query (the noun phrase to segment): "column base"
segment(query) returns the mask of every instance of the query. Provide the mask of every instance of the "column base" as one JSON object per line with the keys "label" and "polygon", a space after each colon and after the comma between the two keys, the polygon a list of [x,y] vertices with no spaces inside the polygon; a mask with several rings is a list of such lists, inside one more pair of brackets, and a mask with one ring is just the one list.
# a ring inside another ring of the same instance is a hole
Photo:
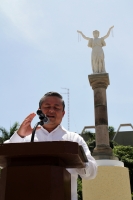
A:
{"label": "column base", "polygon": [[120,160],[118,158],[112,155],[113,156],[108,155],[104,154],[106,155],[93,155],[92,153],[92,155],[95,159],[96,160],[106,160],[104,159],[109,160]]}
{"label": "column base", "polygon": [[116,158],[113,154],[112,148],[108,145],[103,145],[105,144],[101,145],[98,145],[95,147],[93,152],[92,155],[96,160],[105,159],[119,160],[117,159],[119,158]]}

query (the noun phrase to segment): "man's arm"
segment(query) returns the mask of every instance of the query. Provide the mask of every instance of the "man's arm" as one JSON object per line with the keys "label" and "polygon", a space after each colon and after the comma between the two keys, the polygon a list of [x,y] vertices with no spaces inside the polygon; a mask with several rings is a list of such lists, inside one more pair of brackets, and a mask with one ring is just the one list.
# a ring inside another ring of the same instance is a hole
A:
{"label": "man's arm", "polygon": [[88,162],[83,164],[85,164],[85,167],[83,168],[67,169],[70,173],[75,174],[75,173],[80,175],[82,178],[91,179],[95,178],[95,177],[97,173],[97,164],[94,158],[91,156],[90,151],[86,143],[82,137],[78,134],[73,132],[68,132],[64,137],[63,139],[67,141],[77,142],[78,144],[82,146],[87,157],[88,161]]}
{"label": "man's arm", "polygon": [[80,168],[76,169],[77,173],[82,177],[80,178],[92,179],[96,177],[97,171],[97,164],[94,158],[91,156],[90,151],[86,143],[82,137],[80,136],[78,137],[81,137],[78,142],[80,146],[81,144],[87,157],[88,161],[89,162],[85,163],[85,168]]}
{"label": "man's arm", "polygon": [[[27,116],[20,126],[20,127],[17,132],[15,132],[9,140],[5,141],[5,143],[14,143],[25,142],[25,137],[31,134],[33,129],[31,127],[31,123],[33,119],[36,115],[35,113],[31,113],[31,114]],[[40,129],[40,127],[37,127],[37,129]]]}

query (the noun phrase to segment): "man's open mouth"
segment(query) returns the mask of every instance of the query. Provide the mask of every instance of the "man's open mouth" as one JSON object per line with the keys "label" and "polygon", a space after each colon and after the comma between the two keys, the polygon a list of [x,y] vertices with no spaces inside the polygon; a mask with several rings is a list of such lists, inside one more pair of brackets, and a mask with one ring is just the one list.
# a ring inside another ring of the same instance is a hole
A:
{"label": "man's open mouth", "polygon": [[48,118],[55,118],[55,116],[53,116],[47,115]]}

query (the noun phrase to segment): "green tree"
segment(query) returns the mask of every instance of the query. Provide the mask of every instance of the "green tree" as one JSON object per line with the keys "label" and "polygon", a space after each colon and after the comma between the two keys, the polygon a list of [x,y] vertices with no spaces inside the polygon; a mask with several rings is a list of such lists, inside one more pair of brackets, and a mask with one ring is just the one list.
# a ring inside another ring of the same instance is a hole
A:
{"label": "green tree", "polygon": [[81,180],[80,175],[77,180],[77,190],[78,196],[78,200],[82,200],[82,178]]}
{"label": "green tree", "polygon": [[82,136],[83,138],[86,142],[92,154],[94,147],[95,149],[96,144],[95,139],[95,133],[91,133],[90,131],[85,131],[81,134],[81,138]]}
{"label": "green tree", "polygon": [[82,136],[87,143],[87,141],[90,142],[92,141],[95,140],[95,133],[91,133],[90,131],[85,131],[81,134],[81,138]]}
{"label": "green tree", "polygon": [[112,140],[115,134],[115,130],[113,126],[109,126],[108,129],[109,135],[109,139]]}
{"label": "green tree", "polygon": [[13,135],[16,130],[18,130],[19,126],[19,124],[20,123],[16,122],[10,127],[10,129],[8,132],[4,127],[0,127],[0,131],[2,135],[0,138],[0,143],[2,143],[7,140]]}

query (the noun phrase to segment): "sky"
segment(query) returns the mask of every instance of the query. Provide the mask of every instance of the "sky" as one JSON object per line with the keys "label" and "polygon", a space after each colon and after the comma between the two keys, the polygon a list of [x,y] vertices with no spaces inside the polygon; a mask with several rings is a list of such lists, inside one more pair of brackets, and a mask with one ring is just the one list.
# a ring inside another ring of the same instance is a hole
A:
{"label": "sky", "polygon": [[[50,91],[55,91],[61,93],[66,103],[66,113],[61,125],[68,129],[68,98],[67,89],[61,88],[69,88],[69,120],[70,126],[69,130],[80,133],[85,126],[91,126],[95,125],[94,114],[94,102],[93,91],[88,80],[88,75],[92,74],[91,61],[91,49],[87,45],[87,41],[82,38],[78,38],[77,30],[81,30],[86,36],[91,37],[94,30],[100,30],[100,37],[106,35],[109,28],[114,24],[114,28],[109,37],[105,41],[107,46],[103,47],[105,57],[105,64],[106,72],[109,73],[110,84],[107,89],[108,121],[109,126],[113,126],[116,132],[120,124],[129,123],[133,124],[133,40],[130,39],[133,34],[133,1],[129,0],[124,1],[118,0],[55,0],[0,0],[0,126],[4,127],[8,130],[13,123],[17,121],[21,124],[25,117],[38,109],[38,103],[41,97],[46,93]],[[32,127],[38,120],[37,115],[32,122]],[[126,127],[126,130],[132,130],[131,127]]]}

